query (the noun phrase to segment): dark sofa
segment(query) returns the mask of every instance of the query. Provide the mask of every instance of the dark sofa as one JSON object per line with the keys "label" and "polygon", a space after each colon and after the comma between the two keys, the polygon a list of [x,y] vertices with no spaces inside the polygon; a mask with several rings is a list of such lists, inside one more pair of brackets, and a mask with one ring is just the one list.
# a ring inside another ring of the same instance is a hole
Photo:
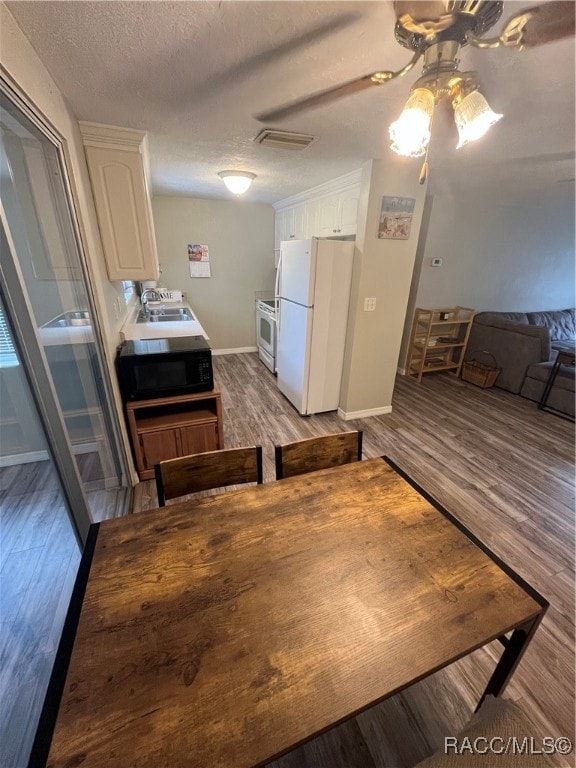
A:
{"label": "dark sofa", "polygon": [[[495,386],[523,396],[535,401],[539,401],[557,353],[551,346],[558,341],[565,348],[573,348],[576,341],[576,309],[565,309],[539,312],[481,312],[475,315],[464,360],[477,359],[485,363],[490,361],[484,353],[491,353],[501,371]],[[562,365],[548,399],[548,405],[572,416],[575,412],[575,383],[574,366]]]}

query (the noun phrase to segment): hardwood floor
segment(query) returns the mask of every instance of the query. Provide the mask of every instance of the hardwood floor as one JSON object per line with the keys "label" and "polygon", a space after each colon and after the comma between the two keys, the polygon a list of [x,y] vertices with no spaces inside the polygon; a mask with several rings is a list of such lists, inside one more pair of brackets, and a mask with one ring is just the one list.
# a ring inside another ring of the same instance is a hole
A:
{"label": "hardwood floor", "polygon": [[[537,409],[535,403],[495,388],[483,390],[446,374],[426,375],[421,384],[398,376],[392,414],[345,422],[334,413],[301,418],[278,390],[273,377],[252,353],[214,357],[215,377],[222,392],[226,448],[256,443],[263,445],[265,482],[275,479],[273,444],[348,429],[363,429],[364,458],[386,454],[552,603],[505,694],[519,703],[538,728],[534,736],[566,736],[574,742],[574,425]],[[496,643],[454,664],[271,763],[270,768],[409,768],[444,744],[444,736],[453,735],[468,721],[501,648]],[[134,511],[156,507],[154,483],[148,480],[136,487]],[[574,766],[574,754],[556,759],[558,766]]]}
{"label": "hardwood floor", "polygon": [[[347,429],[363,429],[364,458],[387,454],[485,543],[548,599],[552,604],[504,695],[518,702],[538,727],[535,736],[574,736],[574,425],[537,409],[535,403],[494,388],[485,391],[444,374],[425,376],[421,384],[399,376],[391,414],[344,422],[334,413],[301,418],[277,389],[274,377],[252,353],[214,357],[215,377],[222,392],[226,448],[256,443],[263,446],[265,483],[274,479],[274,444]],[[11,526],[12,540],[17,542],[8,571],[6,558],[0,562],[2,587],[0,667],[1,687],[0,764],[3,768],[23,768],[35,727],[35,712],[42,705],[44,678],[49,671],[67,599],[53,587],[55,578],[71,584],[79,558],[75,553],[51,559],[54,575],[40,585],[40,601],[27,620],[27,609],[8,610],[5,595],[29,591],[21,574],[35,569],[44,544],[68,538],[58,532],[63,520],[50,494],[33,507],[49,511],[49,517],[32,515],[32,528],[24,530],[24,515],[5,515],[6,508],[14,512],[16,502],[7,503],[6,489],[15,481],[0,473],[0,492],[3,496],[1,554],[6,554],[5,520],[18,521],[19,531]],[[470,717],[501,648],[496,644],[471,655],[272,762],[268,768],[409,768],[443,745],[444,735],[455,735]],[[153,480],[135,487],[134,511],[157,507]],[[29,502],[40,487],[29,467],[18,476]],[[557,766],[574,767],[574,754],[556,760]],[[109,499],[101,501],[99,517],[111,515]]]}
{"label": "hardwood floor", "polygon": [[0,761],[3,766],[25,766],[28,752],[27,745],[33,737],[36,725],[34,713],[38,714],[53,662],[73,581],[80,559],[80,554],[71,528],[55,474],[49,461],[4,468],[0,474],[0,491],[2,495],[0,518],[1,543],[0,548],[0,699],[2,706],[0,725]]}
{"label": "hardwood floor", "polygon": [[[80,552],[69,521],[65,505],[51,460],[0,468],[0,767],[5,768],[25,768],[52,667],[80,559]],[[124,499],[125,489],[88,491],[87,498],[93,518],[97,520],[115,516]],[[90,479],[97,456],[85,453],[79,457],[83,478]]]}

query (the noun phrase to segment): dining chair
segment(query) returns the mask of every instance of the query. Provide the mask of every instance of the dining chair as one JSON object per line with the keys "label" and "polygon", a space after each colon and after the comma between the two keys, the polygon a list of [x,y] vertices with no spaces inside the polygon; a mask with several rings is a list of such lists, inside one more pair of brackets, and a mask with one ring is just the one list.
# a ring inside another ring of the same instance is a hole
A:
{"label": "dining chair", "polygon": [[361,460],[362,456],[362,430],[351,431],[314,437],[290,443],[275,445],[275,457],[276,479],[282,479],[301,474]]}
{"label": "dining chair", "polygon": [[200,453],[163,461],[155,465],[155,476],[159,506],[165,506],[167,500],[206,490],[232,485],[251,483],[263,484],[262,459],[262,446],[251,446]]}

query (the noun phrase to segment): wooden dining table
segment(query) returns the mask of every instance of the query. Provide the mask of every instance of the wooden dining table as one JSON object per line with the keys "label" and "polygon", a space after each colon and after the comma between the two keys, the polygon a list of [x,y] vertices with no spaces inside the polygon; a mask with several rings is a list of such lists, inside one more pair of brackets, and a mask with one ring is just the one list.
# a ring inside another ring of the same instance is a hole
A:
{"label": "wooden dining table", "polygon": [[547,601],[502,562],[388,458],[381,457],[211,496],[92,525],[84,552],[29,765],[141,768],[245,768],[263,765],[309,739],[498,638],[504,648],[483,693],[501,694],[546,610]]}

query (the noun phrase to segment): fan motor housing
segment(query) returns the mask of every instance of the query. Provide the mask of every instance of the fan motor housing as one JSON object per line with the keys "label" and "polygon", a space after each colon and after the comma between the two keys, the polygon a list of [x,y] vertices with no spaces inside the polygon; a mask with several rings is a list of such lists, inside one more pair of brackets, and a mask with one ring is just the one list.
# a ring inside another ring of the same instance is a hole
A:
{"label": "fan motor housing", "polygon": [[467,45],[466,33],[470,31],[476,36],[483,34],[497,23],[503,12],[503,0],[479,0],[473,4],[463,0],[459,2],[447,2],[446,13],[454,17],[446,27],[446,14],[441,18],[426,20],[419,19],[415,21],[409,14],[400,17],[396,23],[394,32],[397,42],[404,47],[414,51],[423,51],[431,44],[446,41],[454,41],[462,45]]}

